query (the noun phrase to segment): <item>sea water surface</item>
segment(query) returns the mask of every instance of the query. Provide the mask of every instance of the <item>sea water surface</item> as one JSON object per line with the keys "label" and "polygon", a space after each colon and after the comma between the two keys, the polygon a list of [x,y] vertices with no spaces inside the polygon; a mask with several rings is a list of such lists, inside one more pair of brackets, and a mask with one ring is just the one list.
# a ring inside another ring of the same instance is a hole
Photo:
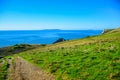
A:
{"label": "sea water surface", "polygon": [[51,44],[59,38],[63,38],[67,40],[77,39],[80,38],[85,38],[83,37],[98,35],[102,33],[102,30],[14,30],[12,31],[0,31],[0,47],[13,46],[11,45],[20,44]]}

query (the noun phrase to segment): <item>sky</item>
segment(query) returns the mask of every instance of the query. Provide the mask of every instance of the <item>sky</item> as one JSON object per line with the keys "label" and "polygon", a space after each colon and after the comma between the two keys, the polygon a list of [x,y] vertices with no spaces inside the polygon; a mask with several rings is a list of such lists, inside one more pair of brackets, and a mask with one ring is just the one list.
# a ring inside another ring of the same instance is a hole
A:
{"label": "sky", "polygon": [[57,29],[70,30],[97,29],[117,28],[120,27],[120,0],[0,0],[0,30],[32,30],[51,29]]}

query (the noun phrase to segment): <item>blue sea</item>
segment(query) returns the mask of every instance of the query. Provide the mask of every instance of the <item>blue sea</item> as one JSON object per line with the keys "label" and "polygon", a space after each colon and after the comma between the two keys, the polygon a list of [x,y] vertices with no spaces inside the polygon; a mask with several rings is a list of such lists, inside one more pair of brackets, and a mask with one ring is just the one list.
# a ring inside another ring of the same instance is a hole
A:
{"label": "blue sea", "polygon": [[0,31],[0,47],[13,46],[11,45],[20,44],[51,44],[59,38],[63,38],[67,40],[77,39],[80,38],[85,38],[83,37],[98,35],[102,33],[102,30],[16,30],[16,31],[14,30],[12,31]]}

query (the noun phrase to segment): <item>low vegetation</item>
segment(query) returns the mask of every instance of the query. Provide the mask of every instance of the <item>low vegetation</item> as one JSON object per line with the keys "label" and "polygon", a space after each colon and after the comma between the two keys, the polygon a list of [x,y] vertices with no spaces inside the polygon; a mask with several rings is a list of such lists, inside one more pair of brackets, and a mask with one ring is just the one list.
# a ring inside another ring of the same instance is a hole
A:
{"label": "low vegetation", "polygon": [[108,32],[98,36],[90,37],[82,39],[67,41],[50,45],[48,45],[38,48],[20,53],[19,56],[20,56],[32,63],[40,67],[46,71],[56,76],[56,80],[120,80],[120,29],[115,29],[117,30],[108,31]]}
{"label": "low vegetation", "polygon": [[16,54],[15,56],[20,56],[26,60],[37,66],[41,68],[48,73],[50,73],[54,75],[56,80],[120,80],[120,27],[119,29],[111,30],[110,30],[107,32],[98,36],[88,37],[83,39],[71,40],[58,43],[49,45],[44,45],[46,44],[40,45],[28,45],[24,44],[16,45],[10,47],[0,48],[0,80],[5,80],[7,75],[7,70],[9,67],[9,59],[13,58],[14,56],[11,55]]}
{"label": "low vegetation", "polygon": [[7,61],[5,60],[7,59],[0,59],[0,80],[5,80],[6,79],[8,66],[9,66]]}
{"label": "low vegetation", "polygon": [[16,44],[16,45],[2,48],[0,48],[0,58],[4,58],[3,57],[11,55],[20,53],[21,52],[25,51],[36,48],[44,45],[36,45],[22,44]]}

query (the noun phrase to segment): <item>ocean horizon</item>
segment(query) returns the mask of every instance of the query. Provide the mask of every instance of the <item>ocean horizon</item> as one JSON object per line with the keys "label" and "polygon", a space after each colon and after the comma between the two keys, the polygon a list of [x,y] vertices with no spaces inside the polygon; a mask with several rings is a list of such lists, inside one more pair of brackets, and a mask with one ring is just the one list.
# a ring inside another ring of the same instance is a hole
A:
{"label": "ocean horizon", "polygon": [[51,44],[55,41],[60,38],[65,38],[63,39],[70,40],[84,38],[88,36],[93,36],[101,34],[103,30],[66,30],[52,29],[48,30],[50,29],[45,29],[43,30],[0,30],[0,48],[3,47],[11,46],[17,44]]}

